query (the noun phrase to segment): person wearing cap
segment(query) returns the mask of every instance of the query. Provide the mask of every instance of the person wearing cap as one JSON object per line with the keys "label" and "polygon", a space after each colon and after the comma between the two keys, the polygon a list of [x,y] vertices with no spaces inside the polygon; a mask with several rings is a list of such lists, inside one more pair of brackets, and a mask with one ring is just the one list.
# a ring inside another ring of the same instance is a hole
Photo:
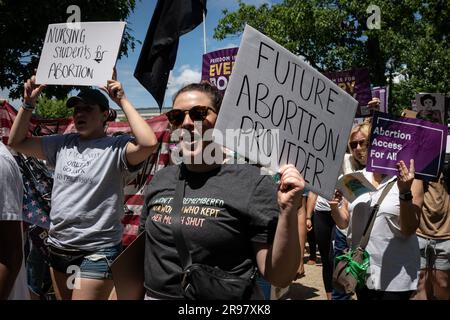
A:
{"label": "person wearing cap", "polygon": [[51,203],[49,239],[50,262],[53,285],[58,299],[107,299],[113,286],[110,264],[121,252],[122,219],[124,198],[123,189],[125,180],[130,173],[139,169],[142,162],[147,159],[156,148],[157,140],[153,131],[126,98],[121,83],[116,80],[109,80],[103,89],[108,93],[111,99],[121,107],[128,119],[134,138],[128,135],[112,137],[106,135],[105,128],[106,121],[111,120],[108,98],[100,91],[95,89],[83,89],[77,96],[69,98],[66,106],[73,109],[73,120],[77,133],[39,137],[27,137],[29,124],[38,96],[45,86],[36,84],[34,75],[24,85],[24,102],[17,115],[12,127],[9,139],[9,145],[18,152],[47,161],[55,169]]}

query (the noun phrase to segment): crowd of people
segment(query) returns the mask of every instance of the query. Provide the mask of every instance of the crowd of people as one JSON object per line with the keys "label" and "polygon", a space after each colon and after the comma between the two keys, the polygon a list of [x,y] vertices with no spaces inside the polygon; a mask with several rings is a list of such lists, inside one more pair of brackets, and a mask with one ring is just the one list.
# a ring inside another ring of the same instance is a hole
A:
{"label": "crowd of people", "polygon": [[[296,279],[306,276],[303,265],[306,239],[308,238],[310,254],[306,264],[316,263],[315,243],[317,243],[322,263],[323,282],[328,299],[351,299],[355,298],[333,288],[332,277],[336,257],[358,245],[371,211],[387,186],[393,187],[380,205],[366,250],[370,255],[370,263],[364,285],[357,288],[357,300],[450,299],[450,197],[448,191],[448,168],[445,167],[438,182],[415,180],[414,158],[408,163],[399,160],[397,175],[390,176],[365,170],[371,124],[369,119],[351,129],[341,174],[360,171],[373,186],[375,191],[362,194],[350,203],[337,189],[330,201],[306,189],[303,177],[293,165],[282,166],[276,176],[262,175],[260,167],[249,164],[209,163],[201,157],[202,152],[210,148],[211,140],[195,138],[215,126],[223,97],[216,87],[204,82],[186,85],[174,95],[172,109],[166,115],[172,130],[178,131],[183,162],[167,166],[157,172],[146,189],[139,229],[144,237],[142,299],[186,299],[186,261],[212,266],[224,271],[231,277],[250,281],[254,285],[248,299],[265,299],[254,274],[275,287],[287,287]],[[11,153],[17,153],[43,160],[54,170],[47,248],[52,287],[58,300],[96,300],[114,298],[114,280],[111,265],[122,251],[122,224],[125,183],[157,147],[158,142],[154,133],[128,100],[121,84],[113,77],[103,89],[125,113],[133,135],[106,136],[105,127],[113,118],[107,97],[98,89],[86,89],[67,100],[67,107],[73,109],[73,120],[77,133],[39,137],[28,136],[28,126],[39,95],[46,86],[36,85],[34,76],[25,83],[23,104],[19,110],[9,137],[9,149],[0,143],[0,169],[2,173],[0,199],[0,299],[14,298],[14,288],[24,281],[24,237],[21,224],[23,189],[20,171]],[[72,282],[72,269],[76,271],[76,281]],[[183,244],[178,240],[181,229]]]}

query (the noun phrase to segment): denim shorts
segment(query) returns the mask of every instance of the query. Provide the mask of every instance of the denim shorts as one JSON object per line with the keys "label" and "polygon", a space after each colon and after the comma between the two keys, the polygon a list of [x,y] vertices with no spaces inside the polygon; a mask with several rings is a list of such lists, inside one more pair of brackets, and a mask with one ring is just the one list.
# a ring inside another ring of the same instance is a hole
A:
{"label": "denim shorts", "polygon": [[450,270],[450,240],[437,240],[425,238],[418,236],[421,256],[421,269],[426,269],[428,265],[428,267],[439,270]]}
{"label": "denim shorts", "polygon": [[111,264],[122,251],[122,245],[121,243],[112,247],[100,249],[95,251],[88,251],[57,248],[53,246],[49,246],[49,251],[50,255],[49,258],[50,266],[57,271],[71,275],[79,268],[79,276],[82,278],[97,279],[99,280],[112,279]]}

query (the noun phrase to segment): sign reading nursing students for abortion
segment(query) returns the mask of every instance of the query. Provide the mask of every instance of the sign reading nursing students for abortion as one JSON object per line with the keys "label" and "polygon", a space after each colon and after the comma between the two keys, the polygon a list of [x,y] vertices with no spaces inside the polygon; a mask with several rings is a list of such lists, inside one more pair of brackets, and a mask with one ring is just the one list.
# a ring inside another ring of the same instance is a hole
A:
{"label": "sign reading nursing students for abortion", "polygon": [[51,24],[48,27],[36,75],[36,80],[37,84],[102,86],[106,85],[107,81],[111,79],[113,70],[118,54],[126,22],[80,22],[80,28],[75,28],[71,23]]}
{"label": "sign reading nursing students for abortion", "polygon": [[250,160],[277,171],[279,166],[287,163],[295,165],[302,174],[307,184],[308,189],[318,193],[329,200],[333,193],[347,146],[348,138],[352,125],[358,102],[335,84],[304,61],[250,26],[246,25],[234,67],[215,126],[214,141],[234,151]]}
{"label": "sign reading nursing students for abortion", "polygon": [[218,88],[223,95],[227,87],[229,79],[235,63],[235,59],[238,51],[237,47],[234,48],[228,48],[215,51],[207,53],[203,55],[202,70],[202,80],[206,80]]}
{"label": "sign reading nursing students for abortion", "polygon": [[419,119],[396,117],[392,115],[378,112],[374,114],[372,122],[372,129],[368,151],[367,170],[396,176],[398,171],[396,165],[402,159],[409,169],[410,159],[414,159],[415,173],[416,178],[424,180],[436,180],[439,175],[445,155],[447,135],[447,126]]}

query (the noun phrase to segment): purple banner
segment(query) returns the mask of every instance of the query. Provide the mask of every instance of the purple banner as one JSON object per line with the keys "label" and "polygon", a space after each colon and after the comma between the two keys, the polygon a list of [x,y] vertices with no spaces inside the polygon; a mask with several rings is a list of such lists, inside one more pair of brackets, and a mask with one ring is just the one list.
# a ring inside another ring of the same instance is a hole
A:
{"label": "purple banner", "polygon": [[350,70],[337,72],[327,72],[323,74],[335,83],[342,89],[351,95],[355,99],[359,102],[359,105],[355,117],[362,117],[369,116],[370,112],[367,107],[368,102],[371,100],[372,96],[370,86],[369,72],[368,69],[354,69]]}
{"label": "purple banner", "polygon": [[415,174],[417,179],[428,180],[436,180],[439,175],[445,155],[447,135],[447,126],[418,119],[397,117],[384,113],[376,112],[373,117],[369,148],[368,148],[367,171],[373,171],[390,175],[397,175],[396,163],[403,160],[409,169],[409,160],[414,158],[415,168]]}
{"label": "purple banner", "polygon": [[380,99],[380,109],[379,111],[384,113],[388,113],[388,87],[375,87],[371,89],[372,98],[376,98],[375,97]]}
{"label": "purple banner", "polygon": [[234,66],[235,60],[238,50],[237,46],[236,48],[231,48],[223,49],[207,53],[203,55],[202,70],[202,80],[206,80],[217,87],[223,95],[228,84],[229,77]]}

